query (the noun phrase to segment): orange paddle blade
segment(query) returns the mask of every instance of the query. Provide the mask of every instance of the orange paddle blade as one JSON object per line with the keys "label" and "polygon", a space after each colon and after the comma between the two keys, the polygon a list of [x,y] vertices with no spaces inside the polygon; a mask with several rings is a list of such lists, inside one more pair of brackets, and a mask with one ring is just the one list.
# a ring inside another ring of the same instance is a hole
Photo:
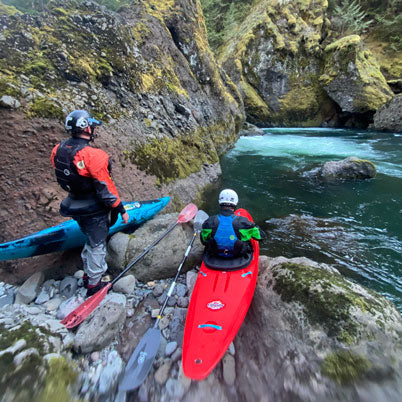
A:
{"label": "orange paddle blade", "polygon": [[101,302],[104,299],[112,285],[113,284],[109,283],[108,284],[88,299],[69,314],[61,321],[61,324],[65,325],[66,328],[70,329],[75,327],[81,323],[84,319],[90,315],[92,311],[96,309],[96,308]]}
{"label": "orange paddle blade", "polygon": [[178,219],[178,223],[184,223],[189,221],[194,218],[198,210],[198,208],[195,204],[191,203],[190,202],[180,213]]}

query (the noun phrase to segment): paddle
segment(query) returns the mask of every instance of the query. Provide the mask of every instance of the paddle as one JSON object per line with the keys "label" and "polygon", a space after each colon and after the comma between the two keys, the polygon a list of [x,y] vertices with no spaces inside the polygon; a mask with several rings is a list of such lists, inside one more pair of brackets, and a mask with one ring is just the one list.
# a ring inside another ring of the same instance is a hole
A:
{"label": "paddle", "polygon": [[129,270],[139,261],[158,243],[180,223],[185,223],[192,219],[196,214],[198,210],[197,206],[191,202],[181,211],[176,222],[172,225],[157,239],[149,246],[125,268],[116,278],[84,302],[62,320],[61,323],[69,329],[73,328],[78,325],[99,305],[113,285]]}
{"label": "paddle", "polygon": [[161,332],[158,326],[159,322],[161,319],[169,298],[172,294],[182,267],[190,251],[197,234],[199,234],[202,228],[202,223],[209,217],[204,211],[200,210],[197,214],[194,221],[194,234],[187,248],[174,279],[170,287],[163,305],[160,310],[155,323],[153,327],[149,328],[137,346],[130,358],[127,364],[124,375],[119,385],[119,391],[128,391],[133,390],[140,386],[147,376],[151,368],[156,355],[158,351],[161,337]]}

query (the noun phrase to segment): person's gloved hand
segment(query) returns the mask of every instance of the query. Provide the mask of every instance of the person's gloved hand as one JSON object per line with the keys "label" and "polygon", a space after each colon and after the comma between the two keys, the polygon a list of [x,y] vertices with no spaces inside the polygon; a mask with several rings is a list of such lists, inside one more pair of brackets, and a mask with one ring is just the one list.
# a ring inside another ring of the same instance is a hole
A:
{"label": "person's gloved hand", "polygon": [[125,214],[121,214],[122,219],[124,224],[127,224],[129,220],[129,216],[127,212],[123,213]]}

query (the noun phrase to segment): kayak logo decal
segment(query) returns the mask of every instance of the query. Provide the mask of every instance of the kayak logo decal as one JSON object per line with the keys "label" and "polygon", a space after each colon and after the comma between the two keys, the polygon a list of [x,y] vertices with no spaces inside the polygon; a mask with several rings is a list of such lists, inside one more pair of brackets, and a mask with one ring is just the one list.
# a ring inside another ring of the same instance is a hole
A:
{"label": "kayak logo decal", "polygon": [[124,206],[126,210],[126,211],[138,208],[142,207],[140,206],[142,205],[138,202],[137,202],[127,205]]}
{"label": "kayak logo decal", "polygon": [[222,330],[222,326],[211,324],[202,324],[198,325],[198,328],[211,328],[217,330]]}
{"label": "kayak logo decal", "polygon": [[243,278],[249,275],[252,275],[252,272],[250,271],[241,275]]}
{"label": "kayak logo decal", "polygon": [[137,363],[140,365],[142,365],[144,362],[147,356],[147,353],[143,351],[141,351],[137,360]]}
{"label": "kayak logo decal", "polygon": [[218,300],[214,301],[213,301],[207,304],[207,307],[211,310],[218,310],[222,309],[225,305],[225,304]]}

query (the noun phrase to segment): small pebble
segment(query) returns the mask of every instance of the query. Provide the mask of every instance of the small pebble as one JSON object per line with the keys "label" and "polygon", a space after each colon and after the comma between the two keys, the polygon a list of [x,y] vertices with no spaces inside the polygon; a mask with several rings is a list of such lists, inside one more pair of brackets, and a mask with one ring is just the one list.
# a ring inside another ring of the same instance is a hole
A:
{"label": "small pebble", "polygon": [[166,346],[165,351],[165,355],[168,356],[172,355],[175,351],[177,347],[177,342],[173,341],[175,342],[169,342]]}

